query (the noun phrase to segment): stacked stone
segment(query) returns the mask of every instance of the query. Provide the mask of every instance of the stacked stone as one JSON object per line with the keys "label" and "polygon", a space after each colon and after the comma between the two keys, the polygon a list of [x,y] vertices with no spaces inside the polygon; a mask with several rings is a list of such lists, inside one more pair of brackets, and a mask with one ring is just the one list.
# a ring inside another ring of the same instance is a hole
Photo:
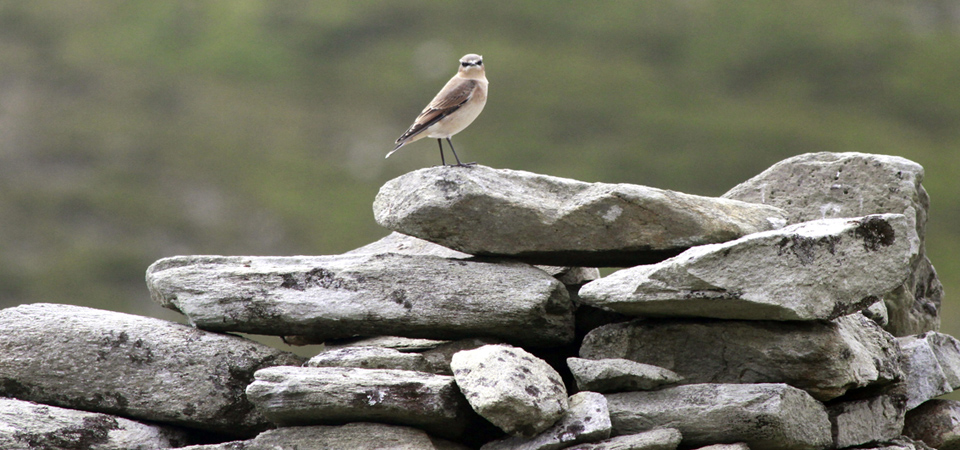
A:
{"label": "stacked stone", "polygon": [[[184,314],[193,326],[65,305],[26,305],[0,311],[0,396],[0,447],[6,448],[375,449],[720,449],[947,448],[958,445],[960,405],[932,398],[960,387],[960,342],[937,331],[942,290],[922,247],[928,206],[919,164],[882,155],[818,153],[789,158],[716,199],[632,185],[591,183],[479,166],[426,168],[387,182],[374,202],[375,219],[394,233],[375,243],[341,255],[285,257],[186,256],[162,259],[147,269],[147,285],[155,302]],[[283,336],[290,343],[325,343],[325,350],[309,361],[226,332]],[[589,266],[630,267],[602,278]]]}

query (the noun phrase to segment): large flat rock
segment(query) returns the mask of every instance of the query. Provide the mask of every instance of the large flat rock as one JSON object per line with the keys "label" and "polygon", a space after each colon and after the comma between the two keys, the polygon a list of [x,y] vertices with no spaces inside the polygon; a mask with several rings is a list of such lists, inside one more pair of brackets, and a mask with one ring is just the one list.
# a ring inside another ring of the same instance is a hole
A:
{"label": "large flat rock", "polygon": [[824,406],[803,391],[784,384],[696,384],[676,386],[656,391],[642,391],[606,394],[614,435],[632,434],[658,428],[677,428],[683,436],[683,446],[694,447],[723,442],[746,442],[751,450],[816,450],[828,448],[831,444],[831,426]]}
{"label": "large flat rock", "polygon": [[777,208],[736,201],[698,196],[643,186],[624,184],[590,183],[514,170],[496,169],[478,165],[467,167],[434,167],[414,171],[389,181],[382,187],[374,202],[374,214],[377,222],[389,229],[420,238],[469,254],[508,256],[539,264],[583,266],[629,266],[657,261],[692,246],[728,241],[750,233],[772,229],[784,224],[785,214]]}
{"label": "large flat rock", "polygon": [[234,331],[273,335],[300,335],[321,339],[389,335],[419,338],[450,339],[473,337],[494,337],[522,345],[545,346],[565,344],[574,338],[573,305],[563,284],[543,271],[523,263],[466,261],[426,255],[407,255],[388,253],[331,256],[269,257],[182,256],[159,260],[147,269],[147,283],[154,300],[166,307],[182,312],[199,328],[216,331]]}
{"label": "large flat rock", "polygon": [[807,391],[816,398],[823,401],[835,398],[854,388],[887,385],[903,377],[900,367],[900,350],[894,338],[861,314],[853,314],[828,322],[782,322],[697,319],[683,320],[640,320],[603,326],[592,331],[586,336],[580,350],[580,357],[591,359],[623,358],[668,369],[683,377],[683,383],[786,383]]}
{"label": "large flat rock", "polygon": [[878,301],[883,294],[901,285],[910,273],[910,265],[918,255],[919,241],[913,226],[902,214],[884,214],[852,219],[827,219],[802,223],[775,230],[757,233],[729,242],[694,247],[671,259],[655,264],[625,269],[584,285],[578,293],[584,303],[631,315],[675,317],[709,317],[730,319],[771,320],[828,320],[860,310]]}
{"label": "large flat rock", "polygon": [[189,441],[183,430],[152,424],[147,424],[111,415],[70,409],[7,398],[0,398],[0,448],[7,450],[48,450],[71,449],[126,450],[132,449],[143,450],[164,449],[183,446]]}
{"label": "large flat rock", "polygon": [[[923,167],[912,161],[896,156],[856,153],[836,153],[820,152],[800,155],[783,160],[724,194],[725,198],[776,206],[786,211],[790,224],[826,218],[859,217],[872,214],[891,213],[905,214],[915,226],[920,240],[924,241],[930,199],[921,183],[924,176]],[[920,254],[913,264],[911,276],[898,288],[883,296],[890,314],[890,324],[884,328],[897,337],[938,330],[940,322],[939,313],[943,290],[935,271],[921,246]]]}
{"label": "large flat rock", "polygon": [[472,413],[452,377],[405,370],[328,367],[273,367],[257,371],[255,380],[246,390],[247,396],[270,421],[282,426],[340,424],[347,422],[378,422],[414,426],[444,437],[458,437],[464,430]]}
{"label": "large flat rock", "polygon": [[163,320],[69,305],[47,304],[31,304],[0,310],[0,395],[70,408],[99,412],[238,435],[253,435],[270,425],[245,398],[244,391],[256,370],[269,366],[302,364],[302,358],[240,337],[207,332],[183,325]]}
{"label": "large flat rock", "polygon": [[182,450],[387,450],[467,450],[468,447],[433,437],[422,430],[415,428],[377,423],[356,422],[338,426],[305,426],[285,427],[263,432],[254,439],[217,444],[182,447]]}

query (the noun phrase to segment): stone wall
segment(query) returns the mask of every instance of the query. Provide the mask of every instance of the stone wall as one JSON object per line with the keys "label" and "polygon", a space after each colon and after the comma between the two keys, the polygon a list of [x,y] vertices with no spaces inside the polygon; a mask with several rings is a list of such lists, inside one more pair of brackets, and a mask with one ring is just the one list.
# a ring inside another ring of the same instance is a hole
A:
{"label": "stone wall", "polygon": [[[0,433],[0,449],[485,449],[903,449],[952,448],[960,445],[960,403],[933,398],[960,387],[960,341],[937,332],[942,289],[923,247],[929,201],[922,185],[923,167],[905,159],[883,155],[816,153],[784,160],[717,199],[634,185],[591,183],[483,166],[426,168],[387,182],[373,203],[376,221],[395,232],[377,242],[341,255],[284,257],[181,256],[159,260],[147,269],[147,286],[155,302],[183,314],[192,326],[107,311],[57,304],[22,305],[0,311]],[[277,335],[294,344],[325,343],[325,350],[309,360],[229,333]],[[595,267],[626,267],[603,278]]]}

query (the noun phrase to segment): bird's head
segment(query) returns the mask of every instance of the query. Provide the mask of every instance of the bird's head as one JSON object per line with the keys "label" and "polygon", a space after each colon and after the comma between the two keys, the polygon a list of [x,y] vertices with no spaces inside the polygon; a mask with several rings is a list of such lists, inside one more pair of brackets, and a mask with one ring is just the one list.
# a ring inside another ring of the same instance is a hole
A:
{"label": "bird's head", "polygon": [[484,73],[484,69],[482,56],[475,54],[467,54],[460,59],[459,73],[464,76],[479,76]]}

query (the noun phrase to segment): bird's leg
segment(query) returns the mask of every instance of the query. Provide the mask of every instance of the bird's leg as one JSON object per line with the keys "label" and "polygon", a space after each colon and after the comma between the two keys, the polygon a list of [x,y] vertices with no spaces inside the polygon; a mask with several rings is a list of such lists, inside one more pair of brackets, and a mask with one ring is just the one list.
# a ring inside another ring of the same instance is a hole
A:
{"label": "bird's leg", "polygon": [[437,138],[440,149],[440,153],[443,167],[444,165],[445,167],[444,152],[443,154],[442,139]]}
{"label": "bird's leg", "polygon": [[477,163],[473,162],[467,163],[465,164],[460,162],[458,157],[453,146],[451,138],[447,137],[449,138],[446,138],[449,145],[457,161],[457,166],[467,166],[474,165]]}

